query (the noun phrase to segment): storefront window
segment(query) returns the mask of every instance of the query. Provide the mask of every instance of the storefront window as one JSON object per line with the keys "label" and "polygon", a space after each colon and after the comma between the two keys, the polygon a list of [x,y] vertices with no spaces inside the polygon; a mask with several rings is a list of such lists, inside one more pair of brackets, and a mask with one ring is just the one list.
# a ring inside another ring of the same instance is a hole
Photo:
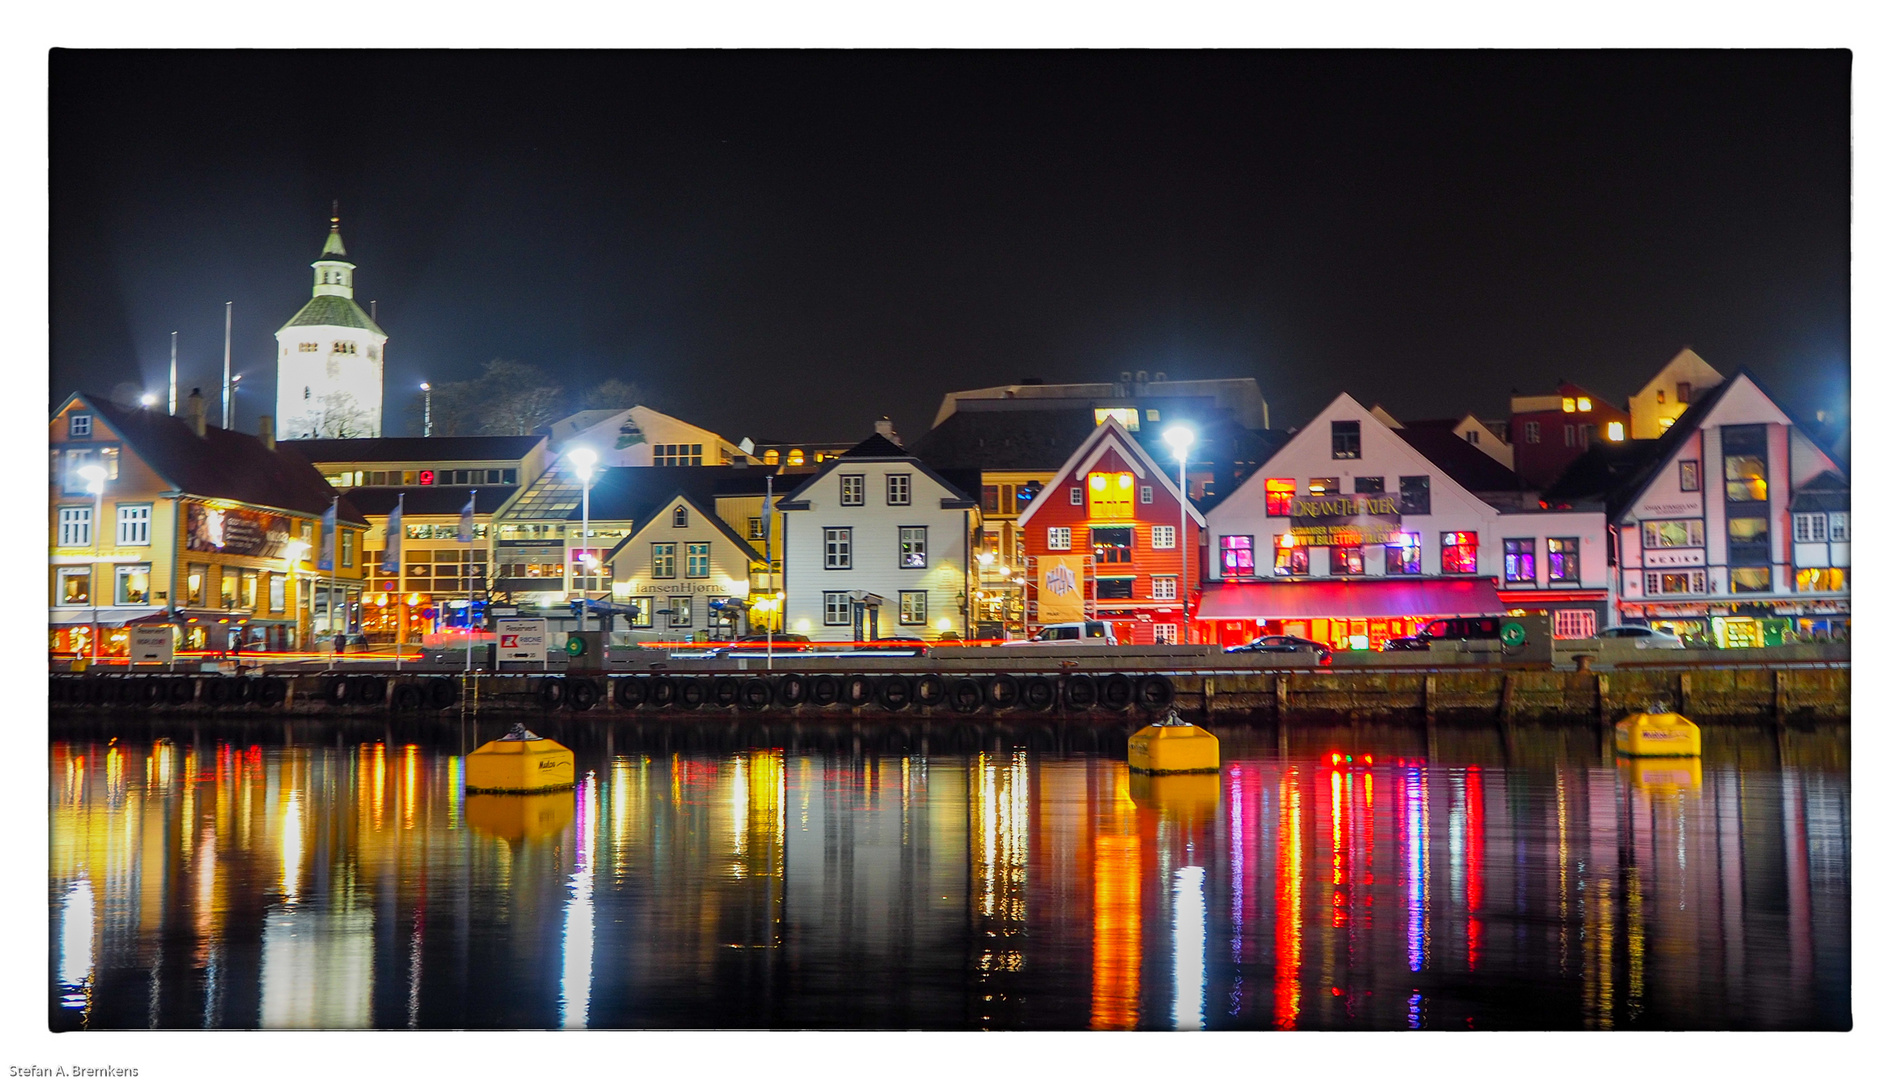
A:
{"label": "storefront window", "polygon": [[1253,544],[1254,540],[1253,536],[1228,535],[1220,538],[1221,571],[1223,576],[1254,576],[1255,570]]}
{"label": "storefront window", "polygon": [[115,603],[122,605],[144,605],[150,603],[150,564],[120,565],[116,571]]}
{"label": "storefront window", "polygon": [[1358,545],[1335,545],[1330,548],[1330,573],[1336,576],[1351,576],[1364,574],[1364,566],[1363,547]]}
{"label": "storefront window", "polygon": [[1295,481],[1291,478],[1270,478],[1265,481],[1266,517],[1286,517],[1291,515],[1293,502],[1296,491]]}
{"label": "storefront window", "polygon": [[1704,528],[1701,519],[1651,521],[1643,523],[1643,547],[1647,549],[1676,548],[1699,548],[1704,546]]}
{"label": "storefront window", "polygon": [[1530,538],[1511,538],[1504,540],[1504,578],[1506,582],[1520,582],[1535,583],[1537,579],[1536,573],[1534,540]]}
{"label": "storefront window", "polygon": [[205,593],[209,571],[208,564],[190,564],[187,569],[186,584],[186,605],[200,607],[204,604]]}
{"label": "storefront window", "polygon": [[1759,593],[1771,591],[1771,567],[1731,567],[1729,575],[1732,593]]}
{"label": "storefront window", "polygon": [[1581,581],[1579,538],[1548,538],[1546,542],[1548,551],[1548,581],[1576,583]]}
{"label": "storefront window", "polygon": [[1400,497],[1400,513],[1406,515],[1430,515],[1431,509],[1430,476],[1401,476],[1399,489]]}
{"label": "storefront window", "polygon": [[1275,551],[1274,572],[1276,576],[1295,576],[1309,574],[1309,549],[1305,546],[1295,545],[1293,546],[1276,546]]}
{"label": "storefront window", "polygon": [[220,567],[219,577],[220,599],[221,607],[227,610],[233,610],[237,605],[238,587],[238,574],[233,570],[227,567]]}
{"label": "storefront window", "polygon": [[1645,579],[1645,592],[1649,595],[1682,594],[1702,594],[1707,592],[1706,571],[1696,570],[1683,572],[1667,573],[1652,571],[1647,573]]}
{"label": "storefront window", "polygon": [[1795,578],[1795,587],[1797,592],[1839,591],[1846,589],[1846,570],[1839,568],[1811,568],[1797,571]]}
{"label": "storefront window", "polygon": [[253,570],[242,570],[240,574],[239,586],[242,607],[247,610],[256,610],[258,597],[257,584],[257,572]]}
{"label": "storefront window", "polygon": [[1441,572],[1447,574],[1475,574],[1477,570],[1478,533],[1469,531],[1449,531],[1441,533]]}
{"label": "storefront window", "polygon": [[65,606],[85,606],[91,604],[91,567],[81,567],[79,568],[62,568],[58,573],[58,604]]}
{"label": "storefront window", "polygon": [[1419,534],[1415,532],[1401,532],[1385,545],[1386,559],[1386,574],[1391,575],[1415,575],[1421,573],[1421,561],[1422,546]]}

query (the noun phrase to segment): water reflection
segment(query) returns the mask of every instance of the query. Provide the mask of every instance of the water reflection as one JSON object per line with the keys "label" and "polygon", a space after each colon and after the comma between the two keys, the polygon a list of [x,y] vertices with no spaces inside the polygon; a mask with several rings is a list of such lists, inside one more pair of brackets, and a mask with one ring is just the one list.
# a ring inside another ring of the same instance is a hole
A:
{"label": "water reflection", "polygon": [[1563,741],[1503,760],[1416,760],[1409,731],[1352,754],[1294,750],[1233,730],[1219,775],[1132,778],[1116,755],[1038,752],[1003,741],[970,753],[761,748],[690,752],[577,744],[582,781],[571,791],[531,796],[463,795],[460,750],[417,739],[269,746],[226,739],[55,742],[51,756],[50,1006],[54,1027],[909,1027],[1134,1028],[1839,1027],[1847,1024],[1849,821],[1846,763],[1823,735],[1806,736],[1811,764],[1778,764],[1797,743],[1724,736],[1706,760],[1604,764],[1593,749]]}

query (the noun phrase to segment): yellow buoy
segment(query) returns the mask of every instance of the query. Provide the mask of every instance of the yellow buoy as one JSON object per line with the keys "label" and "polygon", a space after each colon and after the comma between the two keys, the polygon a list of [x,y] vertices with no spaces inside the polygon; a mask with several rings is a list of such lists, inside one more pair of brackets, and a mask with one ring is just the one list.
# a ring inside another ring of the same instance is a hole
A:
{"label": "yellow buoy", "polygon": [[1219,741],[1210,732],[1180,720],[1179,715],[1171,711],[1166,721],[1145,727],[1128,738],[1128,765],[1131,771],[1142,773],[1185,773],[1218,771],[1220,764]]}
{"label": "yellow buoy", "polygon": [[465,770],[464,788],[466,792],[522,793],[554,790],[574,786],[574,753],[556,742],[536,735],[517,723],[507,735],[483,745],[468,755]]}
{"label": "yellow buoy", "polygon": [[1616,724],[1614,735],[1615,750],[1619,754],[1635,757],[1700,757],[1700,732],[1697,726],[1681,715],[1671,712],[1633,713]]}
{"label": "yellow buoy", "polygon": [[1651,793],[1662,793],[1700,789],[1702,773],[1699,757],[1644,757],[1626,758],[1621,764],[1626,779],[1634,789]]}

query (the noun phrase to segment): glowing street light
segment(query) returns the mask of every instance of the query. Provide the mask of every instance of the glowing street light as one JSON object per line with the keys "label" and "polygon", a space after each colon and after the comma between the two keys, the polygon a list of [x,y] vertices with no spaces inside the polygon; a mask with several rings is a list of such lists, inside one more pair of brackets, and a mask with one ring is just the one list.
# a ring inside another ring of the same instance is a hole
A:
{"label": "glowing street light", "polygon": [[86,491],[95,496],[95,504],[92,529],[95,542],[95,563],[89,569],[89,581],[88,592],[92,600],[91,662],[96,665],[98,659],[99,639],[102,629],[99,623],[98,602],[98,564],[101,552],[101,535],[103,526],[102,497],[108,471],[100,464],[92,463],[80,467],[77,472],[86,482]]}
{"label": "glowing street light", "polygon": [[[587,568],[587,546],[590,529],[590,505],[589,498],[591,485],[599,458],[597,453],[589,447],[581,446],[568,451],[565,456],[573,466],[582,486],[583,527],[580,552],[583,571]],[[581,589],[583,602],[580,620],[580,629],[584,632],[587,628],[587,616],[586,591]]]}
{"label": "glowing street light", "polygon": [[1186,531],[1187,509],[1187,494],[1185,474],[1188,453],[1196,440],[1196,433],[1189,427],[1177,424],[1166,429],[1163,433],[1163,439],[1175,453],[1179,464],[1180,483],[1178,493],[1181,505],[1180,530],[1177,539],[1182,558],[1182,569],[1177,598],[1182,606],[1182,628],[1184,637],[1188,636],[1189,627],[1186,612],[1188,590],[1190,586],[1189,558]]}
{"label": "glowing street light", "polygon": [[145,392],[140,398],[141,407],[149,409],[155,405],[157,398],[155,394],[150,392]]}

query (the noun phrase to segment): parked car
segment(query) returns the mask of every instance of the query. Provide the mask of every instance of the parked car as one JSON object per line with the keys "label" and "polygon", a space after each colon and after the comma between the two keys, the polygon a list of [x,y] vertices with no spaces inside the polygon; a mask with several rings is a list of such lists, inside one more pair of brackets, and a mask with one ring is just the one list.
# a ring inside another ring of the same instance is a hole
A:
{"label": "parked car", "polygon": [[1038,633],[1026,640],[1005,642],[1008,646],[1058,645],[1077,646],[1113,646],[1118,644],[1111,624],[1101,621],[1091,621],[1045,625]]}
{"label": "parked car", "polygon": [[1421,627],[1415,635],[1388,639],[1382,647],[1382,651],[1428,651],[1432,641],[1473,640],[1498,640],[1501,634],[1502,618],[1497,616],[1457,617],[1436,619]]}
{"label": "parked car", "polygon": [[1321,665],[1331,664],[1332,650],[1323,643],[1290,635],[1265,635],[1245,644],[1228,647],[1225,651],[1229,653],[1292,653],[1309,652],[1314,654]]}
{"label": "parked car", "polygon": [[1429,651],[1430,645],[1430,639],[1418,636],[1401,636],[1387,639],[1382,646],[1382,651]]}
{"label": "parked car", "polygon": [[1605,629],[1596,635],[1597,640],[1619,640],[1629,642],[1637,649],[1684,649],[1685,645],[1679,636],[1669,629],[1635,625],[1625,625]]}

